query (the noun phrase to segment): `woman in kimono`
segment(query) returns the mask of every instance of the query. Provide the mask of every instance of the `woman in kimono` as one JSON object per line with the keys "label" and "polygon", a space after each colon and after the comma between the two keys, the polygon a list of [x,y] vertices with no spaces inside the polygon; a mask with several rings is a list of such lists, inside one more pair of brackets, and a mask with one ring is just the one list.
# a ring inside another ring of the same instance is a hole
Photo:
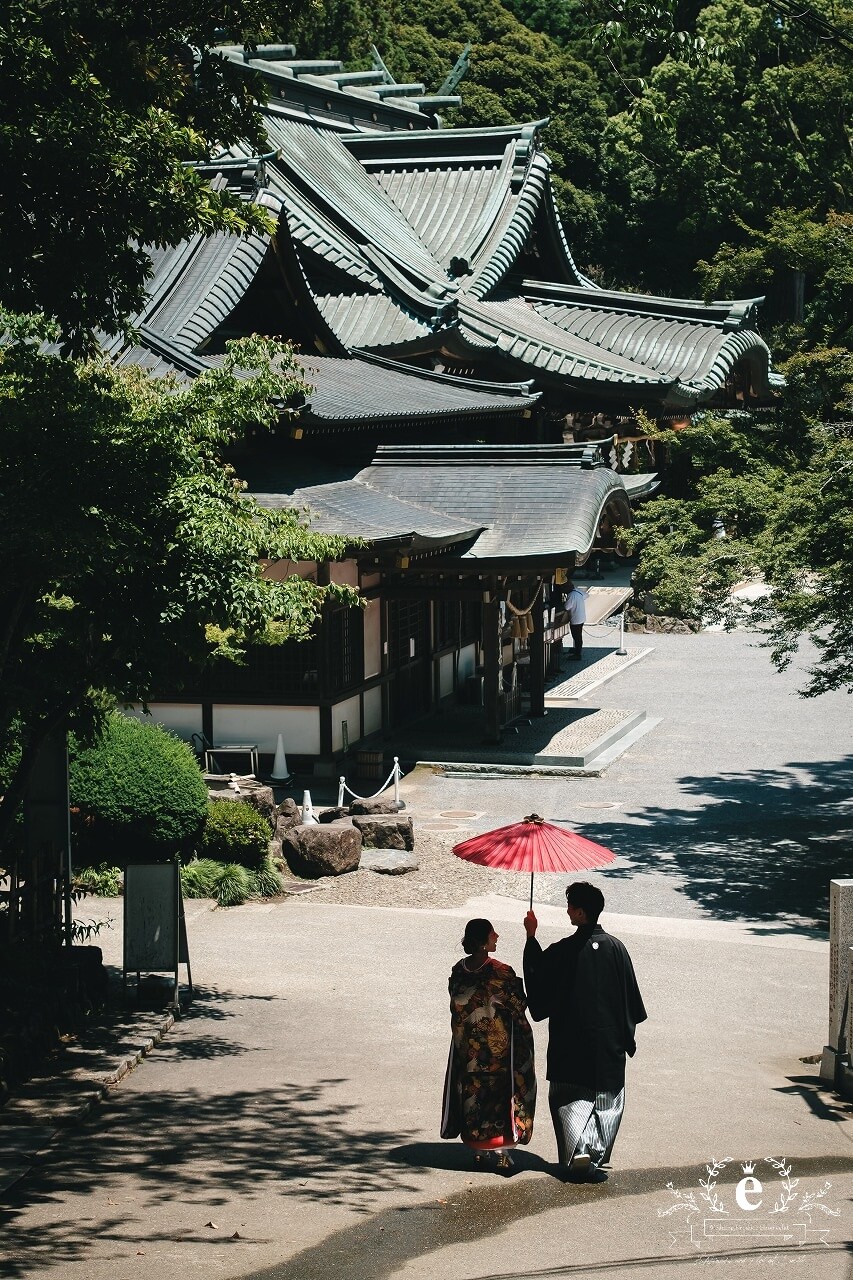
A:
{"label": "woman in kimono", "polygon": [[466,954],[454,967],[449,978],[452,1041],[445,1081],[441,1133],[442,1139],[459,1137],[475,1151],[475,1162],[480,1163],[488,1152],[498,1153],[497,1168],[511,1168],[509,1149],[531,1141],[536,1093],[532,1028],[527,1020],[524,987],[512,968],[492,957],[499,938],[488,919],[469,920],[461,945]]}

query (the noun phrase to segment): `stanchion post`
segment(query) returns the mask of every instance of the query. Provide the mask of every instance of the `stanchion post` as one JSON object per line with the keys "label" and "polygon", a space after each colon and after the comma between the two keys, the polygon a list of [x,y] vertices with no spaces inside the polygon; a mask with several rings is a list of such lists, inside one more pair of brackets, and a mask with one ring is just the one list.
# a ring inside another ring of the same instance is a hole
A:
{"label": "stanchion post", "polygon": [[624,645],[624,635],[625,611],[624,607],[620,615],[620,629],[619,646],[616,652],[618,656],[627,656],[627,651]]}
{"label": "stanchion post", "polygon": [[394,798],[395,804],[399,809],[400,805],[400,773],[398,757],[394,756]]}
{"label": "stanchion post", "polygon": [[339,776],[338,807],[342,807],[344,803],[345,787],[345,776]]}

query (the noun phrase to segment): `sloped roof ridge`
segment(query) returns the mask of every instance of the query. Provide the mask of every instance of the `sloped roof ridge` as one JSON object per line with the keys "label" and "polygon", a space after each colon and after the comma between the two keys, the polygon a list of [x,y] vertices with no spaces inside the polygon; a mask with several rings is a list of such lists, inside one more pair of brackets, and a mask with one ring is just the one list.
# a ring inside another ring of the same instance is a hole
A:
{"label": "sloped roof ridge", "polygon": [[540,466],[544,463],[562,465],[586,470],[580,449],[565,445],[448,445],[434,444],[412,445],[392,445],[378,445],[371,467],[394,466],[416,467],[426,464],[472,466],[509,466],[513,467]]}
{"label": "sloped roof ridge", "polygon": [[340,139],[359,159],[374,153],[378,156],[396,150],[413,155],[430,152],[443,155],[475,140],[494,140],[497,148],[502,151],[508,140],[524,141],[532,146],[539,131],[549,124],[549,117],[536,121],[495,126],[449,128],[350,134]]}
{"label": "sloped roof ridge", "polygon": [[[305,191],[308,206],[318,205],[321,212],[336,214],[348,227],[360,231],[360,236],[354,238],[364,252],[367,245],[383,254],[414,281],[419,278],[426,287],[437,282],[449,285],[448,275],[423,243],[403,212],[383,188],[369,176],[355,158],[349,155],[339,134],[298,122],[289,122],[270,139],[280,144],[280,153],[272,166],[287,176],[294,187]],[[341,207],[341,192],[346,190],[349,205]]]}
{"label": "sloped roof ridge", "polygon": [[135,331],[144,346],[164,358],[182,372],[197,376],[208,371],[212,366],[209,360],[198,356],[179,345],[161,332],[144,323],[135,327]]}
{"label": "sloped roof ridge", "polygon": [[342,63],[335,59],[303,59],[286,57],[289,46],[258,46],[250,52],[241,45],[219,45],[214,50],[238,68],[260,75],[272,88],[284,89],[296,100],[307,118],[318,103],[346,117],[352,112],[355,103],[362,102],[360,124],[369,128],[378,126],[367,117],[370,106],[381,112],[382,120],[393,129],[406,130],[413,116],[425,121],[437,118],[432,104],[426,96],[414,93],[404,98],[390,99],[356,90],[346,79],[351,73],[344,72]]}
{"label": "sloped roof ridge", "polygon": [[516,382],[495,382],[464,377],[455,374],[425,369],[419,366],[383,357],[373,352],[358,348],[350,348],[352,355],[369,363],[407,373],[415,374],[419,377],[457,387],[474,390],[481,390],[497,394],[521,394],[534,401],[541,397],[541,393],[533,391],[534,379]]}
{"label": "sloped roof ridge", "polygon": [[[460,303],[461,338],[475,346],[477,338],[483,339],[486,346],[496,344],[499,349],[507,350],[507,339],[524,341],[537,349],[536,366],[543,367],[538,355],[547,356],[547,363],[556,360],[561,364],[569,361],[617,378],[628,376],[645,385],[673,386],[677,379],[664,377],[647,366],[606,351],[545,320],[543,325],[535,325],[536,333],[518,322],[528,320],[523,313],[524,302],[514,309],[520,313],[516,319],[509,305],[495,302],[478,302],[464,297]],[[543,320],[533,308],[528,308],[532,318]],[[553,329],[555,335],[545,337],[549,329]]]}
{"label": "sloped roof ridge", "polygon": [[764,300],[763,296],[733,300],[716,300],[710,303],[696,299],[672,298],[603,289],[591,282],[584,286],[573,286],[556,282],[525,279],[520,283],[525,297],[539,294],[543,300],[576,302],[580,305],[653,316],[668,316],[673,319],[684,320],[694,319],[698,322],[724,327],[734,327],[733,321],[741,328],[750,321],[755,310]]}
{"label": "sloped roof ridge", "polygon": [[520,254],[529,235],[545,189],[549,184],[550,162],[543,153],[534,152],[529,158],[522,179],[516,206],[503,230],[499,233],[497,245],[488,254],[487,260],[471,281],[467,282],[466,293],[477,299],[483,299],[488,293],[507,273]]}
{"label": "sloped roof ridge", "polygon": [[379,293],[382,287],[379,277],[364,257],[359,246],[321,210],[316,208],[298,188],[289,181],[286,174],[274,168],[272,172],[270,192],[278,204],[277,212],[288,228],[290,235],[311,249],[316,248],[311,242],[314,238],[324,244],[323,255],[335,268]]}

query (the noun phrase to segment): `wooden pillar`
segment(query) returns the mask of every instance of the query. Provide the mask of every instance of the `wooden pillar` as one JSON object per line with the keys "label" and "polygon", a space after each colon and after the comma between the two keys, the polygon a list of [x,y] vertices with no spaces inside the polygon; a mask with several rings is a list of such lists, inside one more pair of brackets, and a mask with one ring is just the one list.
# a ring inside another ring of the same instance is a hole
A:
{"label": "wooden pillar", "polygon": [[[327,599],[322,606],[318,621],[317,670],[318,677],[317,688],[320,746],[320,760],[327,763],[331,762],[333,755],[332,712],[330,703],[331,697],[331,636],[329,619],[332,607]],[[327,586],[332,582],[329,562],[318,562],[317,571],[317,583],[321,586]]]}
{"label": "wooden pillar", "polygon": [[501,737],[499,709],[499,700],[501,688],[502,656],[500,605],[496,588],[492,587],[490,601],[484,604],[483,611],[484,690],[485,728],[485,742],[499,742]]}
{"label": "wooden pillar", "polygon": [[545,715],[545,675],[544,606],[544,589],[540,589],[532,606],[531,613],[534,630],[529,639],[530,663],[530,715],[538,717]]}

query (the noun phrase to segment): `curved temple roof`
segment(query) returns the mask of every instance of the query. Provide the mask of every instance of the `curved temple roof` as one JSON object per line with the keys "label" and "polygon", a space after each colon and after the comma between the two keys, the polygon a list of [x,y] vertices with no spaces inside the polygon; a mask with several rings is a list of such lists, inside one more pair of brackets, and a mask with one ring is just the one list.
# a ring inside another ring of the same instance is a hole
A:
{"label": "curved temple roof", "polygon": [[[465,357],[507,359],[515,377],[528,372],[544,385],[584,388],[611,399],[640,394],[644,400],[687,408],[723,393],[737,363],[747,368],[755,394],[767,393],[770,373],[769,351],[753,327],[758,299],[707,305],[693,300],[659,299],[598,289],[576,268],[556,214],[547,159],[537,143],[544,122],[490,129],[438,129],[342,134],[286,119],[272,109],[267,118],[270,142],[278,151],[270,163],[270,182],[309,297],[322,324],[346,350],[360,349],[402,358],[444,350]],[[530,280],[523,273],[533,245],[557,272],[557,280]],[[336,284],[317,274],[319,262],[334,268]]]}
{"label": "curved temple roof", "polygon": [[372,463],[347,480],[301,488],[289,494],[253,493],[256,500],[267,506],[295,506],[308,509],[313,526],[324,532],[360,537],[372,542],[382,539],[419,539],[422,548],[430,538],[443,543],[464,562],[546,561],[556,563],[574,555],[584,556],[593,545],[603,513],[608,507],[624,525],[632,521],[622,477],[602,466],[589,466],[577,452],[563,446],[391,446],[378,449]]}

